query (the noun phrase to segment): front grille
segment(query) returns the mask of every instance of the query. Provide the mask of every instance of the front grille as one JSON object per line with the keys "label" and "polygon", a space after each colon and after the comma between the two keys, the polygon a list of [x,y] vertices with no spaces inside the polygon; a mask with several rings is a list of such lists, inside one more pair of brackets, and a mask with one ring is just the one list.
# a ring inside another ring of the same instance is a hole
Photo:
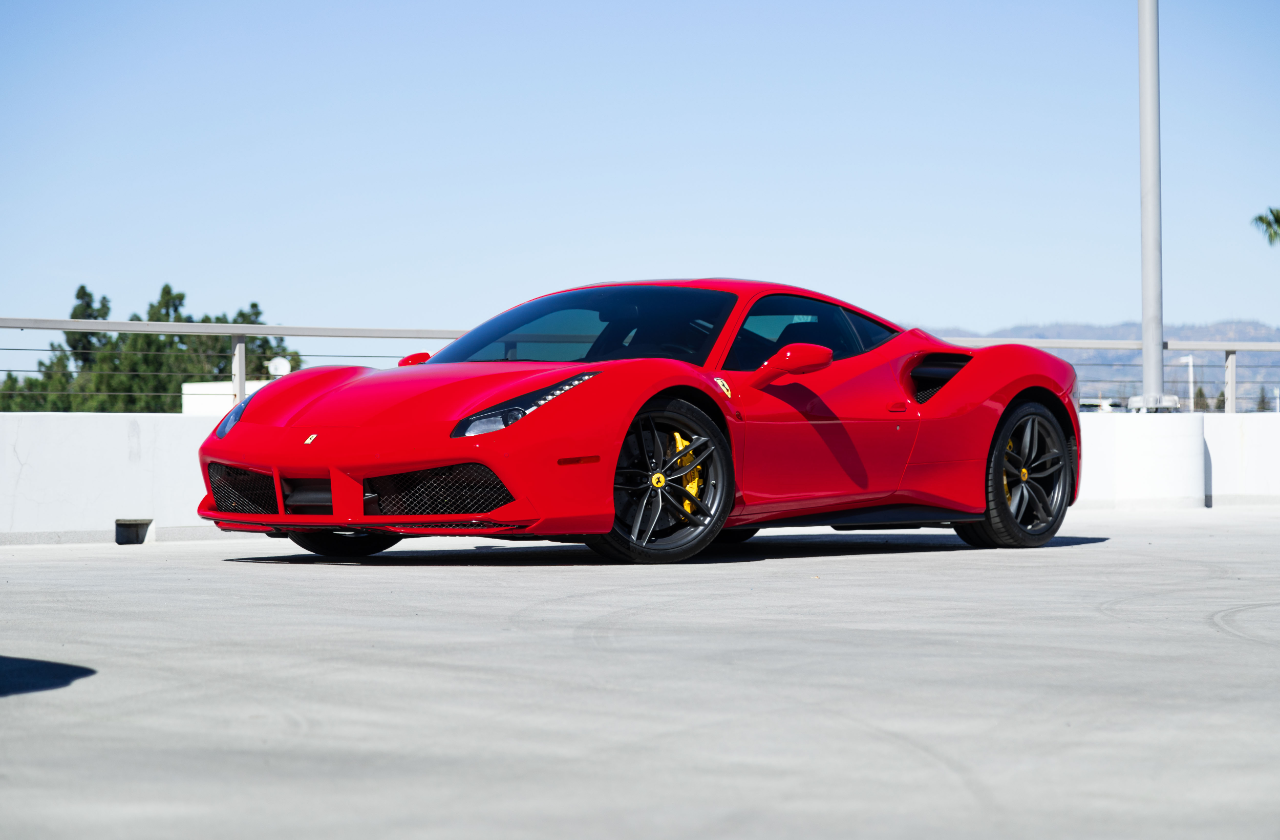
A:
{"label": "front grille", "polygon": [[273,476],[217,463],[209,463],[208,473],[217,511],[260,514],[278,514],[278,509]]}
{"label": "front grille", "polygon": [[513,501],[513,497],[502,482],[489,468],[477,463],[470,463],[365,479],[365,492],[376,494],[378,510],[382,515],[404,515],[413,516],[487,513]]}
{"label": "front grille", "polygon": [[305,515],[333,515],[331,480],[326,478],[289,478],[281,476],[281,487],[286,512],[290,514]]}

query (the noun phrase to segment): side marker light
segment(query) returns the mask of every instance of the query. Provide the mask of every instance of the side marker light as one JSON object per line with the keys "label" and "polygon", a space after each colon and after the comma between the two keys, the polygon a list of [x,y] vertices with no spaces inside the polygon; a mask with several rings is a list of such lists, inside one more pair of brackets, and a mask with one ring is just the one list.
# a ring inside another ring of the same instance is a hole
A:
{"label": "side marker light", "polygon": [[582,464],[598,463],[600,460],[600,456],[596,455],[585,456],[562,458],[558,459],[557,463],[562,466]]}

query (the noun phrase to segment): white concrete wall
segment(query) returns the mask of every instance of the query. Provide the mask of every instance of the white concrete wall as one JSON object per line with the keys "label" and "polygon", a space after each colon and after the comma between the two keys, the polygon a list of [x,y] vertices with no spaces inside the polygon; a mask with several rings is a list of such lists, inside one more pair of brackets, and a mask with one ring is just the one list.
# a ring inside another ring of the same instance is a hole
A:
{"label": "white concrete wall", "polygon": [[1233,504],[1280,504],[1280,413],[1249,413],[1204,415],[1206,491],[1206,503],[1210,506]]}
{"label": "white concrete wall", "polygon": [[[196,452],[219,418],[210,416],[170,414],[0,413],[0,543],[114,542],[116,519],[153,519],[148,539],[184,539],[220,536],[220,532],[194,515],[204,491]],[[1232,504],[1280,504],[1280,414],[1205,415],[1201,414],[1138,415],[1097,413],[1082,415],[1084,466],[1079,506],[1092,508],[1179,507]]]}
{"label": "white concrete wall", "polygon": [[1082,455],[1082,479],[1077,504],[1083,508],[1203,507],[1205,503],[1205,414],[1163,414],[1087,413],[1081,415]]}
{"label": "white concrete wall", "polygon": [[[197,415],[214,416],[220,419],[236,404],[233,382],[208,382],[186,383],[182,384],[182,404],[181,413],[185,415]],[[246,394],[252,394],[271,380],[248,380],[245,384]]]}
{"label": "white concrete wall", "polygon": [[219,418],[171,414],[77,413],[0,413],[0,543],[114,542],[116,519],[153,519],[147,540],[217,536],[220,532],[196,516],[195,510],[204,492],[197,457],[198,448]]}

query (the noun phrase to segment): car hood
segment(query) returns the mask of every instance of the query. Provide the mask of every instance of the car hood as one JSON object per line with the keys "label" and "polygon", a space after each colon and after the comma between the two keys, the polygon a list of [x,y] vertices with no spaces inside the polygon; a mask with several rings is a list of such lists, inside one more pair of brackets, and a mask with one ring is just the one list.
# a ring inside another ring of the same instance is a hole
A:
{"label": "car hood", "polygon": [[333,367],[311,368],[291,374],[258,391],[244,413],[245,422],[275,426],[369,427],[398,425],[408,422],[456,420],[493,405],[568,378],[580,371],[602,367],[575,363],[515,362],[468,362],[462,363],[414,365],[387,370],[356,367]]}

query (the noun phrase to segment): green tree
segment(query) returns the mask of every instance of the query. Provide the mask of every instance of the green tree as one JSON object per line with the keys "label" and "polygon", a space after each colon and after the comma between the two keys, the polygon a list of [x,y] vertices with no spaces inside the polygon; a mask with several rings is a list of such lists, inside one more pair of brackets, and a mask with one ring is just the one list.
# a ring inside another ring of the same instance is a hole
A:
{"label": "green tree", "polygon": [[[83,365],[92,361],[97,350],[106,346],[111,337],[105,333],[80,333],[68,332],[64,334],[67,340],[67,344],[77,364]],[[75,292],[77,302],[70,315],[71,319],[96,320],[106,320],[111,312],[108,297],[102,296],[96,305],[93,294],[87,290],[86,286],[82,285]]]}
{"label": "green tree", "polygon": [[1196,389],[1193,406],[1195,411],[1208,411],[1209,407],[1208,400],[1202,386]]}
{"label": "green tree", "polygon": [[1225,411],[1226,405],[1225,391],[1221,391],[1215,401],[1215,409],[1219,411]]}
{"label": "green tree", "polygon": [[1270,245],[1275,245],[1280,239],[1280,208],[1268,208],[1268,211],[1253,218],[1252,223],[1262,231],[1266,236]]}
{"label": "green tree", "polygon": [[1272,408],[1271,404],[1267,397],[1265,386],[1260,386],[1259,389],[1258,399],[1256,405],[1256,410],[1260,412],[1270,411]]}
{"label": "green tree", "polygon": [[[19,379],[10,372],[0,386],[0,411],[81,411],[180,412],[182,382],[226,381],[230,378],[232,342],[230,336],[196,336],[126,333],[66,332],[66,345],[52,343],[50,360],[38,363],[39,376]],[[302,366],[299,354],[288,349],[282,338],[257,337],[246,340],[246,375],[250,378],[265,378],[267,362],[274,356],[286,356],[295,370]],[[148,306],[147,322],[193,323],[196,319],[183,313],[185,294],[163,285],[158,300]],[[71,313],[73,319],[106,320],[110,314],[109,300],[104,296],[95,303],[93,294],[82,285],[76,292],[77,302]],[[201,317],[199,323],[262,324],[262,312],[255,302],[246,310],[239,310],[232,319],[225,315]],[[143,321],[136,313],[128,320]]]}

